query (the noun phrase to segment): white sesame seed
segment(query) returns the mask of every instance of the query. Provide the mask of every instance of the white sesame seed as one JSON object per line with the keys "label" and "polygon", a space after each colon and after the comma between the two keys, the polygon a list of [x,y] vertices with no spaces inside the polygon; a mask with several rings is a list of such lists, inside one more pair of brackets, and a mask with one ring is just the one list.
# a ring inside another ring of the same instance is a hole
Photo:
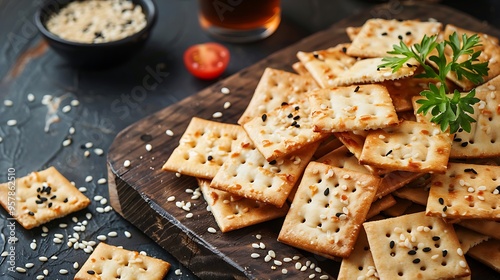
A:
{"label": "white sesame seed", "polygon": [[463,268],[467,267],[467,265],[465,261],[461,260],[459,263],[459,265]]}
{"label": "white sesame seed", "polygon": [[107,234],[109,237],[115,237],[119,234],[116,233],[118,232],[112,231]]}
{"label": "white sesame seed", "polygon": [[294,256],[291,258],[294,260],[299,260],[300,258],[300,256],[296,256],[298,255]]}
{"label": "white sesame seed", "polygon": [[41,104],[42,103],[44,105],[45,105],[49,104],[52,99],[52,95],[44,95],[42,98]]}
{"label": "white sesame seed", "polygon": [[49,230],[46,226],[43,226],[42,229],[42,231],[46,233],[50,231]]}
{"label": "white sesame seed", "polygon": [[107,183],[107,180],[104,178],[100,178],[99,180],[98,178],[97,184],[102,185]]}
{"label": "white sesame seed", "polygon": [[104,154],[104,153],[103,149],[99,148],[96,148],[93,150],[96,155],[100,156]]}
{"label": "white sesame seed", "polygon": [[100,207],[96,207],[96,211],[99,213],[104,213],[104,208]]}
{"label": "white sesame seed", "polygon": [[322,271],[323,270],[319,267],[316,267],[315,270],[316,272],[321,273]]}
{"label": "white sesame seed", "polygon": [[61,239],[65,237],[61,234],[59,233],[55,233],[57,234],[54,234],[54,237]]}
{"label": "white sesame seed", "polygon": [[172,130],[168,129],[166,131],[166,135],[170,136],[174,136],[174,134]]}
{"label": "white sesame seed", "polygon": [[68,138],[69,139],[65,139],[62,143],[63,146],[66,147],[70,145],[71,145],[72,141],[72,140]]}
{"label": "white sesame seed", "polygon": [[7,251],[3,251],[5,252],[2,252],[1,256],[0,254],[1,257],[5,257],[8,256],[8,252]]}
{"label": "white sesame seed", "polygon": [[186,218],[191,218],[195,215],[192,213],[188,213],[187,215],[186,213]]}
{"label": "white sesame seed", "polygon": [[278,260],[274,260],[274,264],[278,266],[281,266],[282,264],[282,262]]}
{"label": "white sesame seed", "polygon": [[108,238],[104,235],[99,235],[98,234],[97,239],[101,241],[104,241]]}
{"label": "white sesame seed", "polygon": [[295,264],[295,268],[298,270],[300,270],[302,268],[302,264],[300,262],[296,262]]}
{"label": "white sesame seed", "polygon": [[231,105],[232,104],[228,101],[224,103],[223,107],[224,109],[228,109]]}
{"label": "white sesame seed", "polygon": [[73,242],[69,241],[68,240],[67,245],[69,248],[73,247]]}
{"label": "white sesame seed", "polygon": [[69,105],[67,105],[63,107],[62,110],[63,113],[67,113],[71,111],[72,107]]}
{"label": "white sesame seed", "polygon": [[59,226],[59,228],[64,228],[62,229],[67,228],[67,224],[65,223],[60,223]]}
{"label": "white sesame seed", "polygon": [[220,90],[222,94],[229,94],[230,92],[230,90],[226,87],[222,87],[224,88],[220,88],[222,89]]}
{"label": "white sesame seed", "polygon": [[264,243],[262,242],[260,242],[259,245],[260,249],[265,249],[266,247]]}
{"label": "white sesame seed", "polygon": [[223,116],[222,112],[216,112],[214,113],[213,113],[212,117],[215,118],[221,118]]}
{"label": "white sesame seed", "polygon": [[175,200],[175,196],[169,196],[167,199],[168,202],[171,202]]}
{"label": "white sesame seed", "polygon": [[48,258],[44,256],[40,256],[38,259],[40,260],[38,261],[44,262],[48,261]]}
{"label": "white sesame seed", "polygon": [[476,189],[479,191],[483,191],[487,190],[486,186],[480,186]]}
{"label": "white sesame seed", "polygon": [[259,244],[255,243],[253,243],[252,246],[253,248],[258,249],[260,248]]}
{"label": "white sesame seed", "polygon": [[324,280],[329,279],[329,276],[327,275],[321,275],[319,279]]}
{"label": "white sesame seed", "polygon": [[82,250],[86,253],[89,254],[93,252],[93,248],[91,247],[87,247]]}
{"label": "white sesame seed", "polygon": [[210,233],[216,233],[216,229],[212,227],[210,227],[206,230]]}
{"label": "white sesame seed", "polygon": [[43,272],[43,273],[46,277],[49,273],[48,269],[44,269]]}
{"label": "white sesame seed", "polygon": [[464,254],[462,249],[460,248],[457,249],[457,253],[459,256],[463,256],[463,254]]}
{"label": "white sesame seed", "polygon": [[84,187],[80,187],[78,190],[81,192],[86,192],[87,190],[88,189]]}
{"label": "white sesame seed", "polygon": [[43,275],[37,275],[36,278],[38,280],[42,280],[46,277]]}
{"label": "white sesame seed", "polygon": [[252,253],[251,256],[251,258],[255,258],[253,259],[258,258],[260,257],[260,254],[256,253]]}
{"label": "white sesame seed", "polygon": [[125,160],[123,164],[123,166],[127,168],[130,167],[131,162],[129,161],[131,160]]}
{"label": "white sesame seed", "polygon": [[113,208],[112,207],[108,205],[108,207],[107,205],[104,209],[104,213],[105,211],[106,213],[111,211]]}
{"label": "white sesame seed", "polygon": [[68,274],[68,270],[64,269],[60,269],[59,272],[62,276],[63,275]]}
{"label": "white sesame seed", "polygon": [[59,258],[55,255],[54,255],[52,256],[51,257],[52,260],[56,260]]}
{"label": "white sesame seed", "polygon": [[16,271],[20,273],[26,273],[26,269],[21,267],[16,267]]}
{"label": "white sesame seed", "polygon": [[26,268],[30,268],[34,267],[34,263],[26,263],[25,266]]}
{"label": "white sesame seed", "polygon": [[27,95],[27,99],[29,102],[33,102],[35,100],[35,96],[31,93],[30,93]]}
{"label": "white sesame seed", "polygon": [[89,157],[90,156],[90,152],[87,150],[85,151],[84,152],[84,157]]}
{"label": "white sesame seed", "polygon": [[87,182],[87,183],[92,181],[93,179],[94,178],[90,175],[88,175],[87,177],[86,175],[85,182]]}
{"label": "white sesame seed", "polygon": [[283,259],[284,260],[282,261],[287,263],[292,261],[292,258],[286,257]]}
{"label": "white sesame seed", "polygon": [[89,142],[85,143],[84,147],[85,145],[85,148],[89,149],[93,147],[93,143],[92,142]]}
{"label": "white sesame seed", "polygon": [[144,251],[140,251],[139,254],[145,256],[147,256],[147,253]]}
{"label": "white sesame seed", "polygon": [[176,274],[174,275],[179,275],[177,276],[182,275],[182,273],[180,269],[176,269],[174,273]]}
{"label": "white sesame seed", "polygon": [[80,102],[76,99],[75,99],[70,102],[71,106],[77,107],[78,105],[79,107]]}
{"label": "white sesame seed", "polygon": [[6,99],[5,101],[4,99],[4,104],[6,107],[10,107],[13,106],[13,101],[11,100]]}
{"label": "white sesame seed", "polygon": [[282,274],[287,274],[288,272],[288,270],[286,269],[282,269]]}
{"label": "white sesame seed", "polygon": [[276,256],[275,252],[273,250],[269,250],[268,252],[268,256],[269,255],[273,258],[277,257]]}
{"label": "white sesame seed", "polygon": [[315,278],[316,275],[314,273],[309,275],[309,279],[311,279]]}
{"label": "white sesame seed", "polygon": [[152,149],[152,145],[151,144],[147,144],[146,143],[145,148],[147,151],[151,151]]}
{"label": "white sesame seed", "polygon": [[271,261],[271,259],[272,259],[270,255],[266,255],[264,258],[264,261],[267,262]]}
{"label": "white sesame seed", "polygon": [[107,199],[106,198],[102,198],[100,201],[101,206],[102,205],[105,205],[107,203]]}
{"label": "white sesame seed", "polygon": [[100,195],[96,195],[95,197],[94,195],[94,200],[97,201],[101,200],[101,199],[104,197]]}
{"label": "white sesame seed", "polygon": [[485,199],[484,196],[482,196],[478,195],[477,198],[482,201],[486,200]]}
{"label": "white sesame seed", "polygon": [[76,269],[80,268],[79,267],[79,263],[78,262],[74,262],[73,264],[73,268]]}
{"label": "white sesame seed", "polygon": [[37,246],[38,245],[34,242],[33,241],[30,245],[30,247],[32,250],[36,250]]}
{"label": "white sesame seed", "polygon": [[131,238],[132,235],[131,234],[129,231],[124,231],[124,235],[128,238]]}

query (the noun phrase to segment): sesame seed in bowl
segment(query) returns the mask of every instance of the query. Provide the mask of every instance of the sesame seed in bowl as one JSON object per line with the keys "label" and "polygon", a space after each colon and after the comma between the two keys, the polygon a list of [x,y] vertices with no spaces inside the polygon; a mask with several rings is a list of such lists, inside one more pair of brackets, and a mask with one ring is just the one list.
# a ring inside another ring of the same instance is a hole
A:
{"label": "sesame seed in bowl", "polygon": [[46,2],[39,9],[35,15],[35,22],[42,36],[53,50],[64,58],[73,66],[88,68],[100,68],[107,67],[126,60],[138,52],[147,40],[158,16],[153,0],[51,0]]}

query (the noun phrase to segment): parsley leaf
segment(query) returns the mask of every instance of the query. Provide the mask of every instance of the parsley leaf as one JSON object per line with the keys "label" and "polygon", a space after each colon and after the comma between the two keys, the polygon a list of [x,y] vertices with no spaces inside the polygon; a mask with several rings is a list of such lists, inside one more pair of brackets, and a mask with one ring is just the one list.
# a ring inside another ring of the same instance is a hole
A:
{"label": "parsley leaf", "polygon": [[[481,46],[480,37],[476,34],[469,36],[463,34],[461,38],[455,32],[446,40],[438,42],[436,35],[423,37],[421,42],[409,47],[402,41],[397,45],[393,45],[393,50],[387,53],[393,56],[384,57],[379,68],[390,67],[395,73],[411,59],[416,60],[423,68],[423,73],[414,76],[420,78],[430,78],[437,79],[438,83],[429,83],[429,89],[419,93],[424,97],[416,102],[421,105],[417,112],[426,114],[430,112],[432,116],[431,121],[440,125],[441,130],[445,131],[449,128],[451,133],[455,133],[461,128],[467,132],[471,131],[471,123],[476,121],[469,115],[474,113],[473,105],[479,102],[474,89],[464,95],[456,90],[452,94],[448,94],[446,78],[450,72],[454,72],[459,80],[466,78],[476,85],[484,81],[483,77],[488,75],[488,62],[480,63],[478,58],[482,52],[474,49]],[[446,47],[450,48],[452,52],[450,59],[445,53]],[[436,68],[429,65],[428,60],[432,61]]]}

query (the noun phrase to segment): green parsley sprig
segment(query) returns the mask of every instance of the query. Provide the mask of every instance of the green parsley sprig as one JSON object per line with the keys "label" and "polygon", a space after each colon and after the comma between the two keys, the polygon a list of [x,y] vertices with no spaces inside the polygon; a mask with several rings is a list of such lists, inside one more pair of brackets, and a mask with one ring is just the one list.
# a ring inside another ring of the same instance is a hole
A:
{"label": "green parsley sprig", "polygon": [[[429,83],[429,89],[419,93],[424,97],[416,102],[421,105],[417,112],[426,114],[430,111],[432,115],[431,121],[440,125],[441,130],[445,131],[449,127],[451,133],[455,133],[461,128],[470,133],[472,123],[476,121],[469,115],[474,113],[473,105],[480,101],[475,96],[475,88],[463,96],[457,89],[449,96],[449,92],[446,81],[446,77],[450,72],[454,72],[459,80],[465,78],[478,85],[484,81],[483,77],[488,74],[488,62],[478,63],[481,51],[474,51],[475,47],[481,46],[480,37],[476,34],[469,36],[463,34],[461,40],[455,31],[448,39],[438,43],[436,35],[429,37],[424,35],[421,42],[409,47],[401,40],[399,45],[394,45],[392,50],[387,53],[395,56],[383,57],[383,63],[378,67],[391,67],[394,73],[414,58],[423,68],[423,73],[416,75],[417,78],[430,78],[437,79],[439,83]],[[445,53],[446,46],[450,47],[452,51],[451,59],[447,60]],[[435,63],[436,69],[429,65],[427,59]],[[459,60],[463,55],[467,55],[468,59],[464,61]]]}

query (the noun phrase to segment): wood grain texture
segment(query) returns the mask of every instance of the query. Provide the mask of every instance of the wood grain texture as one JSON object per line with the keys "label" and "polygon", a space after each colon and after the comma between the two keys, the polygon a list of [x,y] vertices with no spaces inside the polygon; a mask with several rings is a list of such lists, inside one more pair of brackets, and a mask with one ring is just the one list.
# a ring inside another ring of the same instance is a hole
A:
{"label": "wood grain texture", "polygon": [[[223,112],[223,117],[215,120],[235,124],[247,105],[264,69],[268,67],[292,71],[291,65],[297,61],[295,55],[297,51],[311,51],[326,48],[349,40],[344,30],[348,26],[360,26],[371,17],[426,20],[431,17],[445,23],[451,23],[466,28],[500,37],[499,31],[467,15],[443,6],[424,4],[400,5],[392,2],[338,22],[328,29],[304,39],[295,44],[284,49],[224,80],[200,92],[143,119],[125,129],[117,136],[108,153],[111,203],[120,214],[144,232],[202,279],[281,279],[285,278],[306,279],[312,273],[316,273],[316,280],[320,275],[327,274],[332,280],[337,274],[340,263],[318,256],[309,254],[275,241],[282,223],[282,219],[223,234],[218,231],[215,235],[206,231],[208,227],[218,228],[203,199],[191,200],[191,195],[185,192],[186,188],[195,189],[197,185],[195,179],[185,176],[178,178],[174,173],[162,171],[161,167],[178,143],[191,118],[195,116],[211,120],[214,112]],[[302,264],[309,260],[322,268],[321,274],[308,268],[305,272],[294,269],[296,260],[279,266],[269,262],[264,262],[264,257],[270,249],[276,251],[276,259],[282,261],[286,257],[299,256]],[[193,218],[186,218],[187,212],[175,206],[175,202],[166,202],[169,196],[175,196],[177,201],[191,201]],[[263,242],[266,246],[265,250],[251,248],[253,242]],[[473,280],[482,273],[499,276],[482,268],[480,272],[474,271]],[[222,87],[228,87],[231,92],[228,96],[219,92]],[[231,108],[224,110],[222,105],[227,101],[231,102]],[[166,128],[171,130],[176,134],[172,137],[165,134]],[[126,168],[122,165],[125,160],[131,160],[131,166]],[[259,253],[260,257],[254,260],[250,257],[251,253]],[[154,148],[149,152],[144,148],[148,142]],[[262,240],[255,239],[257,234],[262,235]],[[287,269],[287,274],[282,273],[283,268]]]}

